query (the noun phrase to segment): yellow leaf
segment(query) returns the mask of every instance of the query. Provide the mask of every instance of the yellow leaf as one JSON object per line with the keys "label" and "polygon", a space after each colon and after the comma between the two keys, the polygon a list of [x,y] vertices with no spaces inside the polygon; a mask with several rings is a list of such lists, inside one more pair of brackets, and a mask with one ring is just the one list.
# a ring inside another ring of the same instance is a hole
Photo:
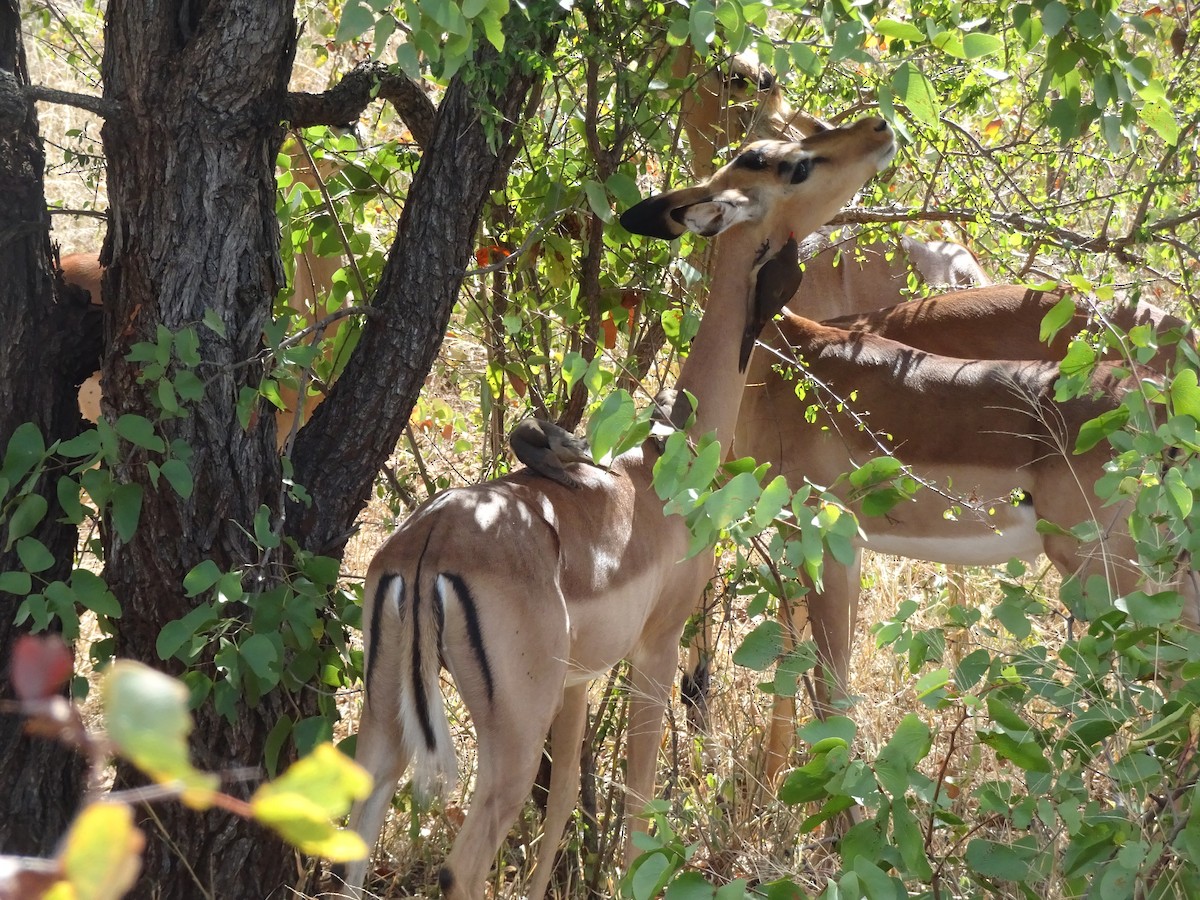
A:
{"label": "yellow leaf", "polygon": [[141,868],[141,854],[145,843],[143,834],[133,823],[132,809],[122,804],[96,803],[88,806],[77,816],[64,840],[59,856],[60,864],[74,893],[54,894],[65,898],[72,896],[80,900],[117,900],[133,887]]}

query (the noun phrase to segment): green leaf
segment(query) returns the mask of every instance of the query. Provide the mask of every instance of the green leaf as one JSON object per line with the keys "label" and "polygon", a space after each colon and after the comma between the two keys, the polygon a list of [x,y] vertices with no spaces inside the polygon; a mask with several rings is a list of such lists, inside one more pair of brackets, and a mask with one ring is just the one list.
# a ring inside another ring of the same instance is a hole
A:
{"label": "green leaf", "polygon": [[909,808],[904,797],[895,799],[891,806],[894,839],[899,850],[906,869],[905,876],[927,883],[932,879],[932,871],[926,854],[924,842],[924,832],[916,817]]}
{"label": "green leaf", "polygon": [[160,468],[162,474],[180,498],[187,500],[192,496],[194,485],[192,473],[187,464],[182,460],[174,458],[165,461]]}
{"label": "green leaf", "polygon": [[909,62],[904,62],[897,69],[892,78],[891,84],[897,98],[903,101],[914,118],[927,125],[934,126],[938,125],[940,120],[940,108],[937,96],[932,82]]}
{"label": "green leaf", "polygon": [[143,489],[140,484],[131,483],[117,485],[113,488],[111,498],[111,509],[112,521],[121,540],[127,542],[133,537],[139,521],[143,497]]}
{"label": "green leaf", "polygon": [[747,513],[758,497],[760,492],[758,481],[752,473],[742,472],[709,496],[704,504],[705,513],[716,530],[724,530]]}
{"label": "green leaf", "polygon": [[71,585],[80,604],[86,608],[100,615],[113,619],[121,618],[122,610],[119,602],[109,589],[105,580],[98,575],[86,569],[76,568],[71,575]]}
{"label": "green leaf", "polygon": [[289,715],[284,714],[276,722],[269,733],[265,742],[263,754],[268,776],[274,778],[277,774],[279,756],[287,739],[292,734],[293,722]]}
{"label": "green leaf", "polygon": [[1159,100],[1153,100],[1145,103],[1139,113],[1141,120],[1158,134],[1166,144],[1173,146],[1177,144],[1179,135],[1179,127],[1171,108],[1167,103]]}
{"label": "green leaf", "polygon": [[1172,513],[1180,519],[1186,519],[1191,513],[1194,503],[1194,496],[1191,490],[1185,482],[1183,472],[1178,468],[1174,467],[1167,470],[1163,481],[1163,485]]}
{"label": "green leaf", "polygon": [[1196,420],[1200,420],[1200,387],[1196,369],[1186,368],[1176,374],[1171,382],[1169,392],[1174,413],[1178,415],[1186,415]]}
{"label": "green leaf", "polygon": [[104,675],[101,686],[101,697],[107,734],[118,752],[158,783],[179,782],[185,788],[184,801],[196,808],[202,808],[208,804],[208,795],[218,787],[219,779],[194,769],[189,761],[187,737],[194,727],[188,711],[188,692],[183,684],[142,664],[126,660],[116,660]]}
{"label": "green leaf", "polygon": [[695,0],[692,5],[689,16],[690,34],[693,44],[697,51],[704,55],[708,52],[710,45],[715,37],[716,16],[714,0]]}
{"label": "green leaf", "polygon": [[370,850],[357,834],[337,828],[332,820],[345,814],[354,800],[365,798],[370,791],[371,779],[367,772],[327,742],[316,747],[311,754],[296,762],[278,779],[259,788],[251,798],[250,802],[256,819],[274,829],[292,844],[304,852],[338,862],[362,859]]}
{"label": "green leaf", "polygon": [[160,659],[166,660],[173,657],[203,629],[212,624],[215,620],[211,605],[205,603],[193,609],[183,617],[165,624],[156,639],[156,653]]}
{"label": "green leaf", "polygon": [[505,35],[500,17],[488,10],[477,20],[483,27],[486,38],[497,52],[503,52],[505,44]]}
{"label": "green leaf", "polygon": [[936,692],[944,690],[949,683],[949,670],[945,668],[938,668],[922,676],[918,681],[916,687],[916,692],[918,699],[923,699]]}
{"label": "green leaf", "polygon": [[908,42],[917,43],[925,41],[926,36],[923,31],[911,23],[884,18],[878,21],[873,26],[876,32],[887,37]]}
{"label": "green leaf", "polygon": [[267,634],[254,634],[240,644],[239,653],[257,677],[266,681],[277,682],[278,678],[278,669],[279,653],[275,644]]}
{"label": "green leaf", "polygon": [[157,394],[160,407],[166,412],[171,413],[175,413],[179,411],[179,403],[173,386],[171,382],[165,378],[158,383]]}
{"label": "green leaf", "polygon": [[788,504],[793,494],[784,476],[778,475],[762,490],[753,517],[753,524],[756,529],[761,530],[769,526]]}
{"label": "green leaf", "polygon": [[0,591],[20,596],[28,595],[32,588],[32,580],[30,574],[24,571],[11,571],[0,573]]}
{"label": "green leaf", "polygon": [[1053,37],[1070,21],[1071,13],[1069,8],[1057,0],[1050,0],[1042,9],[1041,20],[1042,28],[1046,36]]}
{"label": "green leaf", "polygon": [[15,429],[7,445],[3,465],[0,469],[0,476],[13,485],[41,462],[45,455],[45,444],[41,433],[37,426],[29,422],[24,422]]}
{"label": "green leaf", "polygon": [[964,35],[963,40],[963,46],[964,54],[967,59],[975,59],[993,55],[1002,51],[1004,47],[1004,43],[1001,37],[993,34],[978,32],[972,32]]}
{"label": "green leaf", "polygon": [[255,541],[260,548],[273,549],[279,546],[281,541],[281,536],[273,531],[270,508],[263,504],[256,511],[253,522]]}
{"label": "green leaf", "polygon": [[632,398],[625,390],[618,390],[606,396],[588,423],[588,441],[595,459],[598,463],[607,464],[615,455],[636,418],[636,408]]}
{"label": "green leaf", "polygon": [[1029,772],[1048,773],[1052,771],[1051,765],[1044,755],[1041,748],[1031,732],[1026,738],[1019,740],[1008,734],[1001,732],[980,732],[980,740],[992,748],[998,756],[1009,760],[1022,769]]}
{"label": "green leaf", "polygon": [[8,535],[5,547],[5,553],[12,547],[13,543],[31,533],[40,523],[44,518],[48,509],[48,502],[44,497],[38,494],[28,494],[20,502],[10,518],[8,524]]}
{"label": "green leaf", "polygon": [[73,438],[58,445],[58,454],[64,458],[81,459],[94,456],[100,449],[100,438],[97,429],[89,428]]}
{"label": "green leaf", "polygon": [[79,482],[68,476],[61,476],[56,483],[56,496],[60,507],[63,511],[63,520],[73,525],[80,525],[86,516],[87,511],[80,499],[81,494]]}
{"label": "green leaf", "polygon": [[895,798],[901,798],[907,789],[916,764],[928,754],[932,746],[930,729],[914,713],[907,713],[895,730],[892,737],[879,754],[876,760],[875,769],[881,785]]}
{"label": "green leaf", "polygon": [[755,671],[763,671],[775,662],[783,650],[783,633],[781,624],[773,619],[759,623],[751,633],[746,636],[733,655],[733,661],[737,664]]}
{"label": "green leaf", "polygon": [[55,562],[54,557],[41,541],[30,537],[25,537],[17,542],[17,552],[22,564],[27,571],[34,574],[45,571],[53,566]]}
{"label": "green leaf", "polygon": [[[832,716],[825,720],[816,719],[798,728],[798,735],[801,740],[811,745],[813,752],[822,752],[829,749],[829,742],[834,742],[844,746],[849,747],[853,742],[857,729],[856,723],[847,716]],[[822,751],[818,751],[818,747],[822,747]]]}
{"label": "green leaf", "polygon": [[692,871],[685,871],[672,880],[668,886],[664,896],[664,900],[713,900],[717,889],[709,883],[700,872]]}
{"label": "green leaf", "polygon": [[120,436],[136,446],[158,453],[164,452],[166,448],[164,441],[155,432],[154,424],[143,416],[131,414],[126,414],[119,417],[114,424],[115,429]]}
{"label": "green leaf", "polygon": [[677,47],[681,46],[686,43],[690,34],[690,22],[682,18],[677,18],[672,20],[669,26],[667,36],[667,41],[670,46]]}
{"label": "green leaf", "polygon": [[636,180],[630,175],[624,172],[617,172],[608,178],[605,184],[608,190],[622,207],[631,207],[640,201],[641,197]]}
{"label": "green leaf", "polygon": [[223,574],[217,564],[212,560],[205,560],[192,568],[184,577],[183,584],[187,597],[193,597],[209,589],[220,579]]}
{"label": "green leaf", "polygon": [[1029,863],[1035,854],[1029,849],[982,839],[972,839],[967,846],[966,861],[970,867],[976,874],[991,878],[998,878],[1022,883],[1029,879],[1030,873]]}
{"label": "green leaf", "polygon": [[[225,325],[216,310],[210,307],[206,309],[202,319],[204,325],[222,338],[226,338],[226,330]],[[350,0],[348,6],[353,4],[356,0]]]}
{"label": "green leaf", "polygon": [[1110,410],[1086,422],[1081,427],[1073,453],[1079,455],[1085,453],[1125,426],[1130,416],[1130,410],[1125,406]]}
{"label": "green leaf", "polygon": [[1135,590],[1116,604],[1126,609],[1133,620],[1138,624],[1155,628],[1178,622],[1184,607],[1184,598],[1175,591],[1166,591],[1150,594]]}
{"label": "green leaf", "polygon": [[1049,343],[1062,328],[1072,321],[1076,313],[1075,301],[1069,296],[1064,296],[1044,316],[1041,323],[1039,333],[1039,341],[1043,343]]}
{"label": "green leaf", "polygon": [[[376,19],[375,13],[360,0],[349,0],[343,9],[342,16],[335,34],[334,39],[337,43],[346,43],[354,40],[373,27]],[[206,316],[205,323],[212,327]]]}
{"label": "green leaf", "polygon": [[584,183],[584,190],[590,208],[604,223],[611,223],[614,219],[604,186],[592,179]]}
{"label": "green leaf", "polygon": [[899,460],[889,456],[875,457],[848,474],[848,478],[852,486],[860,490],[867,487],[890,481],[902,473],[903,466]]}

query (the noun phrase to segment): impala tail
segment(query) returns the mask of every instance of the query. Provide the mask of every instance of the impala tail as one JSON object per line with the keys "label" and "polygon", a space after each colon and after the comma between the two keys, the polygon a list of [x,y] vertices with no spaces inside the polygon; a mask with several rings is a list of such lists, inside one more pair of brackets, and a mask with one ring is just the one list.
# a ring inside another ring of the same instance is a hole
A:
{"label": "impala tail", "polygon": [[[421,806],[453,787],[457,780],[457,761],[440,688],[441,646],[443,619],[442,591],[434,586],[442,579],[422,579],[419,564],[414,577],[394,573],[381,574],[375,592],[374,606],[367,631],[367,703],[378,704],[396,717],[407,755],[414,763],[412,786],[414,798]],[[390,689],[398,693],[390,698],[380,694]],[[394,665],[394,671],[379,671]]]}

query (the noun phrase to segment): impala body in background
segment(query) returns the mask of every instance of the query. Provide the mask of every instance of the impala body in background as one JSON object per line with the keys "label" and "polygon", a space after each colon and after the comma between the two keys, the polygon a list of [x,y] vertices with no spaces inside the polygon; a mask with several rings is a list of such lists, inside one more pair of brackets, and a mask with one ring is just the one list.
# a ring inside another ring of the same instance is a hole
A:
{"label": "impala body in background", "polygon": [[[1081,424],[1115,407],[1142,379],[1157,380],[1159,372],[1122,361],[1101,363],[1092,379],[1090,395],[1056,404],[1052,396],[1064,347],[1037,343],[1037,327],[1050,301],[1009,285],[911,303],[841,323],[868,330],[849,330],[787,314],[763,332],[763,343],[753,355],[733,451],[768,463],[795,487],[806,481],[832,486],[841,474],[886,452],[910,466],[917,477],[941,489],[924,488],[883,516],[859,518],[863,536],[853,564],[846,567],[826,555],[822,589],[807,594],[810,622],[828,685],[818,684],[818,711],[823,715],[846,697],[851,642],[860,590],[861,548],[942,563],[989,565],[1045,553],[1064,578],[1103,575],[1116,593],[1127,593],[1143,584],[1127,525],[1128,504],[1101,505],[1093,490],[1110,455],[1106,441],[1080,456],[1073,453]],[[1017,349],[1031,359],[1015,360],[943,357],[888,338],[892,335],[950,352],[956,347],[984,348],[975,331],[1001,319],[1012,326],[991,350]],[[797,361],[860,418],[834,410],[838,402],[818,386],[803,400],[796,396],[796,381],[782,373]],[[1174,585],[1187,599],[1183,619],[1194,626],[1198,620],[1195,576],[1189,565],[1181,565]],[[1064,534],[1037,532],[1038,518],[1068,529],[1092,519],[1098,523],[1100,539],[1084,543]],[[806,421],[805,410],[820,402],[815,422]],[[950,518],[946,510],[958,504],[965,511]],[[834,491],[849,500],[844,480]],[[1183,326],[1169,316],[1161,324]],[[1131,325],[1137,312],[1122,315]]]}
{"label": "impala body in background", "polygon": [[[815,320],[881,309],[909,298],[909,274],[914,273],[928,287],[959,289],[992,284],[991,277],[967,246],[951,241],[925,240],[906,234],[896,241],[857,232],[852,228],[836,229],[824,227],[810,234],[799,228],[800,255],[804,265],[804,278],[788,306]],[[718,66],[708,66],[688,43],[674,51],[671,61],[671,76],[692,85],[681,93],[679,119],[688,140],[692,170],[697,177],[708,177],[715,169],[714,159],[729,147],[737,147],[743,140],[769,139],[798,140],[830,127],[829,123],[792,107],[772,72],[749,55],[736,55]]]}
{"label": "impala body in background", "polygon": [[[349,827],[374,844],[399,778],[414,761],[414,790],[425,795],[455,780],[456,761],[437,682],[443,661],[471,714],[478,742],[478,773],[470,810],[439,877],[444,896],[479,897],[500,843],[530,792],[548,730],[554,762],[543,836],[528,896],[544,896],[560,836],[577,798],[588,683],[625,657],[631,672],[626,778],[626,860],[630,830],[645,826],[638,814],[652,794],[664,705],[677,664],[680,634],[712,569],[711,554],[687,557],[690,535],[682,517],[667,517],[651,483],[656,446],[650,441],[616,459],[608,472],[575,465],[575,488],[526,472],[446,492],[419,508],[378,551],[368,569],[364,591],[365,699],[357,746],[358,761],[376,778],[372,794],[352,810]],[[755,332],[777,310],[799,227],[810,231],[829,219],[894,153],[893,135],[881,119],[868,119],[797,143],[757,142],[702,184],[650,198],[621,216],[627,230],[669,239],[688,231],[715,236],[718,264],[705,314],[676,386],[698,399],[692,434],[714,433],[724,445],[731,441],[745,382],[744,366]],[[362,885],[366,861],[350,865],[345,881],[355,893]]]}

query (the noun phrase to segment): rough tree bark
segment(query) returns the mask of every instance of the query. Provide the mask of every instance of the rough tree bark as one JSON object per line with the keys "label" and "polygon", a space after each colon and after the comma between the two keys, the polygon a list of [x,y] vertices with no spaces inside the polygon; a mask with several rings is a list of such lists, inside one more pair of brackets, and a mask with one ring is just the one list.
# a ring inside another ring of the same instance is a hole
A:
{"label": "rough tree bark", "polygon": [[[162,419],[162,436],[191,445],[195,493],[186,500],[151,482],[147,452],[128,446],[114,477],[145,492],[139,527],[127,544],[106,528],[106,577],[124,608],[117,653],[158,665],[154,644],[163,625],[186,614],[195,602],[182,591],[183,575],[209,558],[224,570],[251,565],[258,555],[247,534],[261,504],[278,516],[283,492],[270,414],[246,431],[235,422],[238,393],[262,374],[243,364],[256,355],[279,278],[272,167],[290,102],[284,93],[296,42],[288,0],[177,0],[165,4],[112,0],[108,13],[103,71],[106,98],[121,105],[104,126],[112,223],[107,244],[105,394],[109,419],[129,413],[157,420],[153,384],[139,384],[140,367],[126,359],[132,344],[154,339],[158,329],[197,328],[206,390],[189,417]],[[448,88],[415,179],[370,319],[350,366],[300,437],[295,450],[296,480],[307,487],[314,504],[288,508],[288,531],[302,547],[339,551],[377,471],[394,446],[436,355],[461,283],[484,198],[510,162],[509,138],[540,75],[524,62],[553,47],[562,8],[552,2],[525,35],[509,35],[509,57],[484,48],[471,69],[473,87],[457,77]],[[143,820],[149,841],[137,897],[264,897],[298,879],[293,854],[256,826],[215,813],[202,816],[168,803]],[[199,711],[193,744],[198,765],[215,770],[260,765],[266,734],[282,715],[312,708],[312,697],[275,692],[229,725],[207,705]],[[223,336],[201,324],[206,312],[221,319]],[[254,590],[269,588],[274,573],[262,571]]]}
{"label": "rough tree bark", "polygon": [[[0,100],[0,258],[4,264],[0,283],[0,321],[4,322],[5,340],[0,343],[0,455],[19,424],[31,422],[38,426],[47,444],[76,435],[82,426],[75,399],[83,368],[93,367],[101,349],[96,321],[91,321],[91,341],[84,323],[86,302],[65,296],[56,303],[52,286],[52,261],[43,185],[44,158],[34,106],[12,90],[29,84],[17,0],[0,0],[0,87],[8,89]],[[50,854],[79,802],[82,785],[82,764],[74,752],[60,745],[23,736],[18,717],[0,714],[0,852],[25,855]],[[54,479],[46,479],[37,489],[49,502],[49,511],[33,535],[53,553],[55,565],[38,576],[48,581],[67,580],[72,567],[76,538],[76,529],[55,522],[59,518]],[[8,672],[12,646],[22,630],[13,624],[18,601],[12,595],[0,594],[0,699],[11,699]],[[14,549],[0,555],[0,572],[23,568]],[[0,547],[7,543],[6,529],[0,528]]]}
{"label": "rough tree bark", "polygon": [[[282,137],[280,118],[295,49],[295,27],[290,0],[214,0],[210,2],[113,0],[108,8],[102,69],[105,97],[121,103],[121,113],[107,118],[102,133],[107,157],[111,222],[105,247],[105,413],[111,420],[130,413],[158,421],[155,383],[140,384],[141,364],[126,360],[134,343],[154,340],[160,325],[173,332],[192,326],[199,339],[205,394],[186,417],[161,418],[161,436],[190,444],[194,492],[187,500],[150,477],[157,456],[126,443],[113,479],[145,492],[139,525],[128,543],[105,527],[106,580],[124,607],[116,653],[171,670],[155,656],[156,637],[165,624],[186,614],[197,602],[183,591],[184,574],[205,559],[228,571],[254,563],[260,554],[246,532],[260,506],[278,510],[281,478],[270,415],[243,430],[235,418],[239,389],[256,384],[261,373],[245,363],[259,353],[273,298],[281,281],[273,167]],[[256,825],[219,813],[198,814],[169,802],[141,818],[149,841],[136,897],[264,897],[297,879],[294,853]],[[207,703],[197,710],[193,750],[198,766],[218,772],[240,765],[260,767],[266,734],[284,713],[312,705],[308,698],[275,692],[229,724]],[[222,334],[202,324],[206,314],[222,322]],[[269,588],[274,574],[267,571],[255,588]],[[138,782],[133,772],[121,770],[121,783]]]}

